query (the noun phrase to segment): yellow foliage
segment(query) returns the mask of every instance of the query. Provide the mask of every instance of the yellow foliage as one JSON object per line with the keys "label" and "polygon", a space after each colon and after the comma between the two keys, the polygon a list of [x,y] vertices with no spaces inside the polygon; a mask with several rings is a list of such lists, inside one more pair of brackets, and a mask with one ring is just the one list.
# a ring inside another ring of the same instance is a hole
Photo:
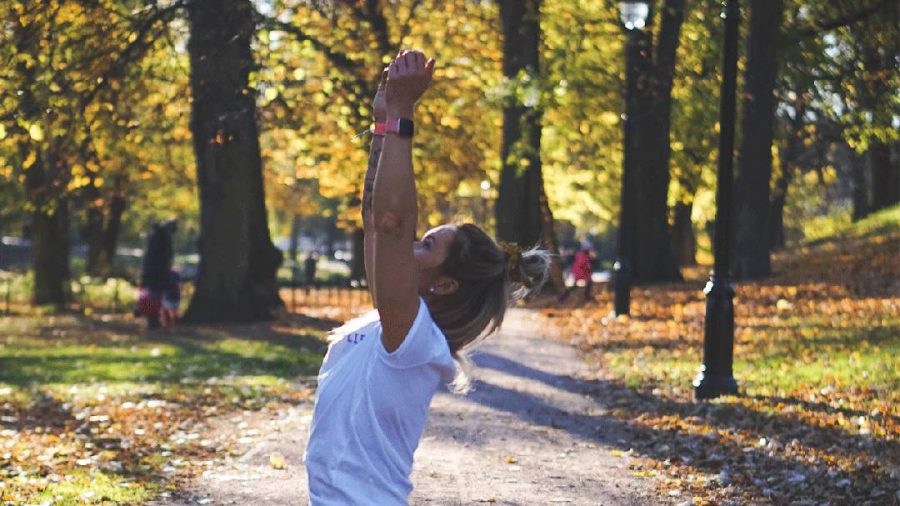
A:
{"label": "yellow foliage", "polygon": [[31,138],[36,141],[40,142],[44,140],[44,133],[42,128],[38,123],[34,123],[29,126],[28,131]]}

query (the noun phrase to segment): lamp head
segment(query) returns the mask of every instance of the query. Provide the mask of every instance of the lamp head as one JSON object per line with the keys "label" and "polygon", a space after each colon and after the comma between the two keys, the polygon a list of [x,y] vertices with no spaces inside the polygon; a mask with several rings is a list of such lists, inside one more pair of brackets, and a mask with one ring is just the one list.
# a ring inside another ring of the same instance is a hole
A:
{"label": "lamp head", "polygon": [[625,0],[618,3],[620,14],[620,18],[626,30],[644,29],[649,12],[649,3],[644,0]]}

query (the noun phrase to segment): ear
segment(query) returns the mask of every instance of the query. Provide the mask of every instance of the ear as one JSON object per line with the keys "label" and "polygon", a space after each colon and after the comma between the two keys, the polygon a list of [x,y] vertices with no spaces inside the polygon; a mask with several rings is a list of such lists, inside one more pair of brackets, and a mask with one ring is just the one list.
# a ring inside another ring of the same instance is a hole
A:
{"label": "ear", "polygon": [[454,293],[458,290],[459,286],[458,281],[448,276],[441,276],[434,282],[434,293],[438,295],[449,295]]}

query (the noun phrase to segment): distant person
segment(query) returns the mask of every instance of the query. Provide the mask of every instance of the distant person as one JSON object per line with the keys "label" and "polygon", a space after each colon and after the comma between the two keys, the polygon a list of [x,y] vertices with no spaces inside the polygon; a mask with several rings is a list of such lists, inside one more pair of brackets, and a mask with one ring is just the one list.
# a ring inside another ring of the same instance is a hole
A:
{"label": "distant person", "polygon": [[[141,314],[147,318],[147,329],[155,329],[161,326],[161,314],[163,302],[163,296],[167,289],[172,291],[172,268],[174,259],[173,246],[173,237],[177,229],[177,223],[174,219],[153,224],[147,240],[147,245],[144,253],[140,283],[137,313]],[[179,289],[176,281],[175,290]]]}
{"label": "distant person", "polygon": [[583,281],[585,289],[584,292],[584,302],[592,301],[592,271],[591,258],[593,249],[591,243],[587,240],[583,240],[580,245],[579,249],[575,254],[574,260],[572,266],[572,272],[575,284],[560,295],[559,301],[564,301],[577,286],[579,281]]}
{"label": "distant person", "polygon": [[307,256],[304,262],[305,283],[307,294],[311,288],[315,286],[316,280],[317,258],[317,254],[311,251]]}
{"label": "distant person", "polygon": [[167,277],[167,282],[162,294],[160,316],[160,322],[163,327],[168,327],[174,325],[180,317],[179,311],[181,298],[180,281],[180,275],[174,270],[170,270]]}

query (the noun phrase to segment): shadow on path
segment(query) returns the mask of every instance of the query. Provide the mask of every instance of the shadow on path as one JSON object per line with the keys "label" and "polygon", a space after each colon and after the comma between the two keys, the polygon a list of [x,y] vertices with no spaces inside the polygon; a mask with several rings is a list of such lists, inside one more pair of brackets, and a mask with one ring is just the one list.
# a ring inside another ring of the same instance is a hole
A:
{"label": "shadow on path", "polygon": [[[506,411],[528,423],[563,430],[583,440],[614,446],[624,451],[631,449],[658,462],[685,465],[712,476],[723,485],[732,485],[760,500],[774,491],[800,497],[798,485],[803,484],[805,490],[829,490],[821,499],[866,500],[884,477],[865,464],[871,452],[880,455],[900,455],[900,445],[895,441],[875,440],[837,428],[812,425],[797,415],[756,411],[740,404],[681,402],[660,396],[644,395],[616,381],[580,380],[567,375],[550,373],[492,351],[473,354],[473,363],[504,375],[514,375],[527,380],[540,382],[558,391],[590,396],[595,408],[588,414],[569,411],[552,395],[539,397],[521,390],[483,380],[476,380],[469,401],[494,409]],[[843,469],[818,458],[810,458],[809,448],[819,455],[849,457],[860,462],[856,469]],[[742,446],[734,435],[749,436],[750,440],[776,441],[774,445]],[[782,399],[805,409],[827,409],[792,399]],[[707,432],[688,431],[689,425],[710,427]],[[843,493],[835,495],[834,483],[844,483]],[[846,445],[848,439],[854,440],[856,444]],[[809,497],[817,497],[815,493],[808,491]]]}

